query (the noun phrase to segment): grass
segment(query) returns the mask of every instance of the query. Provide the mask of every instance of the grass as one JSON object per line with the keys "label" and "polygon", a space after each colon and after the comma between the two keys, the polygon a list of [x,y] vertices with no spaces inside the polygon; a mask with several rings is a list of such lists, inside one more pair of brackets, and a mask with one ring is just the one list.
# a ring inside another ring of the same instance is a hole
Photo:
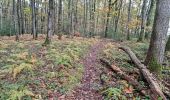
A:
{"label": "grass", "polygon": [[70,91],[79,84],[82,76],[83,70],[83,65],[81,64],[81,60],[88,49],[91,45],[98,40],[92,39],[81,39],[75,38],[77,39],[67,39],[59,41],[53,40],[52,44],[46,47],[42,46],[44,40],[27,41],[23,41],[17,42],[10,40],[0,41],[0,80],[1,78],[0,85],[0,100],[19,100],[44,99],[48,99],[49,95],[56,94],[55,96],[65,94]]}

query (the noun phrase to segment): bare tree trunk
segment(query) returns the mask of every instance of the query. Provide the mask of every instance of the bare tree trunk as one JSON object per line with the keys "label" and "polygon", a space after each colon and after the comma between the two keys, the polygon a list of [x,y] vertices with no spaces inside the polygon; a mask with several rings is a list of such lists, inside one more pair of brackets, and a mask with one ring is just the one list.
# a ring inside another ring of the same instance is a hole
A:
{"label": "bare tree trunk", "polygon": [[0,30],[2,30],[2,27],[3,23],[2,22],[3,14],[2,10],[3,12],[2,8],[3,10],[3,5],[1,0],[0,5]]}
{"label": "bare tree trunk", "polygon": [[158,72],[162,71],[160,70],[161,68],[160,64],[162,64],[164,60],[164,55],[165,49],[167,38],[167,34],[169,26],[169,24],[170,18],[169,20],[170,12],[169,14],[170,10],[170,0],[158,0],[157,3],[155,18],[154,22],[153,29],[151,37],[150,44],[146,59],[145,60],[145,64],[150,66],[149,67],[154,71]]}
{"label": "bare tree trunk", "polygon": [[109,4],[108,9],[109,9],[107,13],[107,17],[105,30],[105,36],[103,37],[107,38],[108,36],[108,31],[109,25],[109,21],[111,10],[112,7],[110,6],[112,6],[111,1],[112,0],[109,0]]}
{"label": "bare tree trunk", "polygon": [[36,18],[35,13],[35,0],[31,0],[32,12],[32,29],[33,39],[36,39],[36,19],[35,16]]}
{"label": "bare tree trunk", "polygon": [[21,0],[17,0],[17,13],[18,27],[18,33],[16,35],[16,41],[19,41],[19,36],[22,32],[22,28],[21,23],[22,25],[21,20],[21,8],[20,10],[21,6],[20,8],[21,4]]}
{"label": "bare tree trunk", "polygon": [[[155,11],[156,1],[155,0],[151,0],[150,3],[151,3],[149,9],[146,23],[146,27],[152,27],[154,18]],[[149,39],[149,37],[150,29],[149,31],[145,31],[145,38],[148,39]]]}
{"label": "bare tree trunk", "polygon": [[14,32],[16,35],[16,41],[19,41],[19,35],[17,31],[16,33],[16,4],[15,0],[13,0],[13,12],[12,10],[13,17],[12,15],[13,23]]}
{"label": "bare tree trunk", "polygon": [[21,12],[21,18],[20,16],[21,20],[20,18],[21,22],[21,33],[23,36],[24,32],[24,28],[25,30],[24,23],[24,18],[23,15],[24,13],[23,9],[24,11],[23,7],[24,9],[23,4],[23,0],[21,0],[20,10]]}
{"label": "bare tree trunk", "polygon": [[75,3],[74,16],[74,30],[77,31],[78,31],[78,24],[77,26],[78,22],[78,0],[75,0],[74,5]]}
{"label": "bare tree trunk", "polygon": [[86,0],[84,0],[84,18],[83,22],[84,28],[83,26],[84,30],[84,36],[86,33],[86,27],[87,19],[86,14],[87,16],[86,9],[87,11],[86,7],[87,5],[86,4]]}
{"label": "bare tree trunk", "polygon": [[59,4],[58,13],[58,23],[57,34],[61,34],[62,30],[62,0],[59,0]]}
{"label": "bare tree trunk", "polygon": [[141,24],[141,28],[139,36],[138,42],[143,41],[145,36],[145,29],[146,19],[146,15],[147,1],[149,0],[143,0],[142,10],[141,15],[142,13],[141,17],[142,19]]}
{"label": "bare tree trunk", "polygon": [[116,34],[117,32],[117,30],[119,22],[120,15],[123,3],[123,0],[120,0],[119,9],[118,10],[118,14],[115,20],[115,30],[114,30]]}
{"label": "bare tree trunk", "polygon": [[53,32],[54,32],[53,27],[53,23],[54,17],[53,16],[54,12],[53,14],[54,8],[54,4],[53,6],[54,0],[49,0],[49,6],[48,19],[48,30],[47,28],[48,31],[44,45],[47,45],[51,43],[51,40]]}
{"label": "bare tree trunk", "polygon": [[130,33],[129,24],[131,20],[131,8],[132,0],[129,0],[128,13],[128,19],[126,27],[127,29],[127,40],[130,40]]}

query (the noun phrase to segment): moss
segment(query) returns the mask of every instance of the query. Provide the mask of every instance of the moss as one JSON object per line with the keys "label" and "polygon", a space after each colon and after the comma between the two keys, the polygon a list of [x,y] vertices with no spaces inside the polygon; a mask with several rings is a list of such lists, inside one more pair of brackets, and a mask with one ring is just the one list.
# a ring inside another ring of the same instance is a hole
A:
{"label": "moss", "polygon": [[150,71],[155,73],[159,76],[161,76],[162,67],[161,64],[160,65],[154,57],[152,57],[148,65],[149,65],[149,67]]}
{"label": "moss", "polygon": [[166,45],[166,51],[170,51],[170,36],[169,38]]}

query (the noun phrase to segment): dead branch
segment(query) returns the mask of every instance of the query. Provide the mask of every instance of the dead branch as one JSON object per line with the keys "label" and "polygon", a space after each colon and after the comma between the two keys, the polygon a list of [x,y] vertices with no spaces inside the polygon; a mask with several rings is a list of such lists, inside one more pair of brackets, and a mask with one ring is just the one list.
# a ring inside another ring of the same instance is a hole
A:
{"label": "dead branch", "polygon": [[154,78],[151,72],[150,74],[150,72],[145,65],[140,62],[140,61],[136,56],[131,50],[130,48],[126,47],[119,47],[119,49],[121,49],[127,53],[130,58],[134,63],[140,70],[144,78],[146,79],[148,83],[150,88],[151,88],[152,94],[153,99],[156,100],[160,97],[164,98],[163,99],[163,100],[167,100],[167,99],[163,93],[162,90],[159,85],[155,77]]}
{"label": "dead branch", "polygon": [[131,86],[133,86],[139,91],[141,91],[139,92],[143,95],[147,95],[146,94],[142,85],[140,85],[140,83],[129,76],[125,73],[118,67],[114,65],[111,65],[107,60],[101,59],[99,60],[103,63],[101,64],[104,64],[110,69],[114,71],[118,76],[127,81],[129,81],[127,82],[133,85]]}

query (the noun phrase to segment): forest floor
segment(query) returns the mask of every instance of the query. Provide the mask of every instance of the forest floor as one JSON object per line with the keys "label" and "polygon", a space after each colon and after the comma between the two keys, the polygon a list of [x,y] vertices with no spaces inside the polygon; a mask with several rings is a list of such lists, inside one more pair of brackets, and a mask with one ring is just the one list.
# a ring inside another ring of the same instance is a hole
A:
{"label": "forest floor", "polygon": [[[39,36],[38,40],[32,40],[30,35],[25,35],[21,37],[20,42],[15,42],[15,37],[0,37],[0,92],[0,100],[18,100],[16,99],[25,100],[112,100],[125,100],[129,99],[138,100],[144,99],[146,100],[150,100],[150,91],[146,82],[141,79],[140,75],[136,75],[133,71],[135,66],[124,52],[118,49],[118,45],[124,45],[129,46],[142,62],[145,58],[148,46],[148,42],[138,43],[135,40],[120,42],[107,39],[91,38],[91,39],[79,37],[75,37],[71,39],[67,38],[63,38],[62,40],[58,40],[55,35],[52,41],[52,44],[46,47],[42,46],[45,36]],[[144,96],[139,93],[134,87],[111,70],[109,69],[100,62],[100,59],[106,59],[109,63],[113,64],[121,69],[128,75],[132,78],[137,81],[146,88],[146,95]],[[163,77],[164,81],[170,82],[169,67],[163,67],[164,72]],[[167,62],[170,62],[170,53],[167,51]]]}

